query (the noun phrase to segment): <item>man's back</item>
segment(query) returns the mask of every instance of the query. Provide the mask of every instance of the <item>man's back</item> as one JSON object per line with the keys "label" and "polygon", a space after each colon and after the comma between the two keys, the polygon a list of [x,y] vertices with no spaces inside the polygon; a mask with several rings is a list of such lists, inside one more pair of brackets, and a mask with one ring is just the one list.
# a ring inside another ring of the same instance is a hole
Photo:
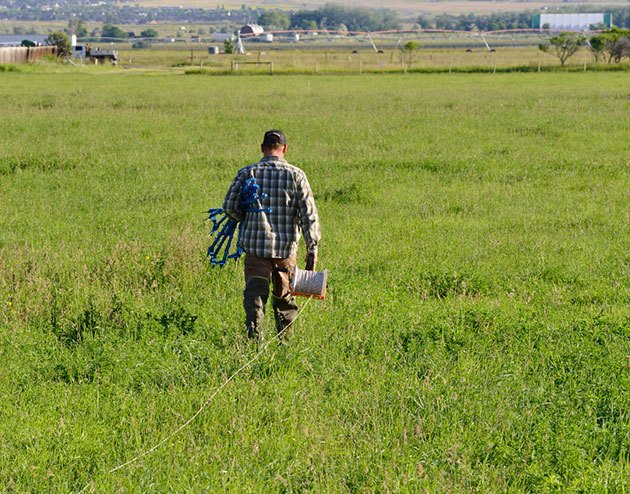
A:
{"label": "man's back", "polygon": [[[318,216],[311,189],[305,174],[301,169],[290,164],[283,157],[265,156],[261,161],[243,168],[238,172],[226,196],[223,209],[231,216],[242,221],[239,238],[240,245],[245,251],[260,257],[275,258],[285,258],[296,254],[301,230],[304,234],[307,248],[315,247],[320,237]],[[259,187],[258,200],[243,211],[240,205],[242,191],[246,181],[255,178],[255,183]]]}

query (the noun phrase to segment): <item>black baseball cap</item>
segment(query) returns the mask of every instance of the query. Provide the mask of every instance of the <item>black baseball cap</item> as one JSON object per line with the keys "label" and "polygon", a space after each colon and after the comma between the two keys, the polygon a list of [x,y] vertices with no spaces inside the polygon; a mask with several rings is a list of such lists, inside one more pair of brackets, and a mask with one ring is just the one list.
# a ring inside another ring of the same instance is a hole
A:
{"label": "black baseball cap", "polygon": [[285,136],[283,132],[279,130],[268,130],[264,135],[262,145],[266,147],[274,147],[278,145],[286,145],[286,140]]}

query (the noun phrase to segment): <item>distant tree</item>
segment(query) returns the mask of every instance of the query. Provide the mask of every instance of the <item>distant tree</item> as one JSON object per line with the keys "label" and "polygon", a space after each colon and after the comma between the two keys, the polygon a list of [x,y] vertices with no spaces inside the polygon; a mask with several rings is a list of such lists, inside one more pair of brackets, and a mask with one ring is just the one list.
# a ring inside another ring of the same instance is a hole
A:
{"label": "distant tree", "polygon": [[318,21],[314,20],[303,19],[298,23],[294,23],[292,20],[291,26],[292,28],[306,30],[315,30],[319,29]]}
{"label": "distant tree", "polygon": [[290,19],[289,15],[283,12],[275,10],[271,10],[263,12],[258,18],[257,21],[258,24],[267,28],[274,28],[282,30],[288,29],[290,25]]}
{"label": "distant tree", "polygon": [[79,20],[76,27],[76,31],[75,33],[78,38],[82,38],[87,37],[88,33],[87,25],[86,24],[83,20]]}
{"label": "distant tree", "polygon": [[407,42],[403,45],[403,50],[408,52],[412,52],[416,50],[418,48],[418,44],[417,42],[412,40]]}
{"label": "distant tree", "polygon": [[629,34],[619,39],[615,44],[613,51],[613,60],[617,63],[621,61],[624,58],[630,57],[630,32]]}
{"label": "distant tree", "polygon": [[548,45],[543,44],[539,45],[539,49],[544,52],[552,55],[558,58],[563,67],[568,58],[574,55],[581,46],[585,43],[586,39],[583,35],[572,32],[564,32],[550,38]]}
{"label": "distant tree", "polygon": [[117,21],[118,23],[118,16],[117,16],[115,11],[110,11],[106,13],[105,20],[104,24],[109,25],[114,25]]}
{"label": "distant tree", "polygon": [[230,39],[226,39],[224,42],[224,53],[229,54],[230,54],[234,53],[235,49],[235,47],[234,42]]}
{"label": "distant tree", "polygon": [[347,7],[335,4],[327,4],[317,10],[299,11],[292,14],[290,27],[297,29],[326,29],[337,30],[341,24],[345,24],[349,31],[375,31],[392,29],[396,29],[400,27],[400,21],[395,11],[388,9],[372,9],[361,7]]}
{"label": "distant tree", "polygon": [[158,38],[159,34],[157,30],[150,28],[146,30],[145,30],[140,33],[140,37],[145,38]]}
{"label": "distant tree", "polygon": [[435,22],[435,26],[437,29],[450,30],[454,30],[456,27],[456,22],[453,17],[446,14],[442,14],[436,18]]}
{"label": "distant tree", "polygon": [[152,47],[150,46],[152,46],[150,41],[145,39],[141,39],[143,40],[137,40],[132,43],[132,49],[147,49]]}
{"label": "distant tree", "polygon": [[72,51],[70,40],[67,34],[61,31],[57,31],[52,33],[47,37],[45,41],[48,45],[57,47],[57,58],[66,58],[70,56]]}
{"label": "distant tree", "polygon": [[127,33],[120,28],[111,24],[105,24],[101,31],[101,38],[112,39],[127,39]]}
{"label": "distant tree", "polygon": [[78,19],[74,18],[68,21],[68,26],[65,31],[68,35],[75,35],[79,38],[84,38],[88,36],[88,30],[85,21]]}
{"label": "distant tree", "polygon": [[431,20],[428,18],[422,15],[420,15],[417,20],[417,22],[418,26],[422,29],[430,29],[432,26]]}
{"label": "distant tree", "polygon": [[401,52],[401,56],[406,59],[407,66],[411,66],[415,57],[416,51],[420,45],[415,41],[411,40],[403,44],[400,48]]}
{"label": "distant tree", "polygon": [[613,62],[618,63],[625,57],[630,57],[630,30],[625,30],[614,27],[609,30],[591,37],[589,41],[591,51],[596,61],[599,61],[600,57],[605,59],[609,63]]}

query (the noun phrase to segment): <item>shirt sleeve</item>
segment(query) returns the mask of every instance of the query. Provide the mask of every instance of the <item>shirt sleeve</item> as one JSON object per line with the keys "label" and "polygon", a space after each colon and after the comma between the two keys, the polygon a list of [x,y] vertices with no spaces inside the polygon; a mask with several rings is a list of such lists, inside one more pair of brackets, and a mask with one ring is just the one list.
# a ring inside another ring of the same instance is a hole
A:
{"label": "shirt sleeve", "polygon": [[308,253],[317,253],[318,246],[321,236],[318,213],[311,188],[306,176],[303,174],[298,178],[297,185],[297,195],[299,207],[301,224],[303,234]]}
{"label": "shirt sleeve", "polygon": [[228,216],[236,221],[241,221],[244,215],[240,208],[240,202],[242,184],[240,179],[240,175],[237,175],[232,182],[224,199],[223,206],[223,210]]}

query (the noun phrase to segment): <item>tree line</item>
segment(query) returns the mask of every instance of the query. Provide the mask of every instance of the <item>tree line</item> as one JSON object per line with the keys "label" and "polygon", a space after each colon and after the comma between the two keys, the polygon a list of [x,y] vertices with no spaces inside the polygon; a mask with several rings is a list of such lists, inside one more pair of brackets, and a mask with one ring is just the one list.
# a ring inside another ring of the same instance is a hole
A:
{"label": "tree line", "polygon": [[[390,9],[374,9],[359,7],[346,7],[335,4],[327,4],[315,10],[288,11],[250,8],[244,5],[239,9],[226,9],[220,5],[214,9],[159,7],[143,7],[135,5],[124,5],[110,0],[98,5],[88,4],[86,0],[57,0],[55,9],[40,8],[50,3],[35,2],[23,0],[5,0],[0,8],[0,17],[9,20],[32,21],[52,21],[80,19],[86,22],[100,22],[106,24],[145,24],[152,21],[165,22],[227,23],[235,26],[255,22],[269,30],[304,29],[323,29],[345,31],[378,31],[400,29],[401,22],[396,12]],[[421,15],[416,20],[416,28],[473,31],[486,31],[531,28],[534,10],[517,12],[498,12],[487,15],[477,14],[442,14],[431,17]],[[630,28],[630,9],[619,7],[570,6],[557,10],[558,13],[604,11],[612,14],[614,25],[626,29]]]}
{"label": "tree line", "polygon": [[540,44],[539,49],[556,57],[560,62],[561,66],[582,47],[586,45],[591,52],[596,62],[603,61],[610,63],[619,63],[625,58],[630,58],[630,29],[613,28],[594,35],[589,38],[580,33],[572,32],[566,32],[560,33],[550,38],[548,43]]}
{"label": "tree line", "polygon": [[27,5],[20,0],[9,0],[0,13],[3,18],[22,21],[52,21],[80,19],[86,22],[102,22],[108,24],[144,24],[152,21],[167,22],[229,22],[233,24],[258,23],[268,28],[283,29],[321,29],[359,31],[374,31],[400,28],[400,21],[396,12],[389,9],[351,8],[333,4],[328,4],[315,10],[302,10],[291,12],[276,10],[249,8],[244,5],[239,9],[226,9],[220,6],[215,9],[156,7],[145,7],[130,5],[122,5],[109,1],[101,5],[85,4],[80,0],[76,1],[59,0],[55,9],[37,8],[38,2]]}
{"label": "tree line", "polygon": [[[401,23],[396,12],[390,9],[374,9],[358,7],[349,7],[333,4],[327,4],[315,10],[301,10],[290,15],[288,27],[292,29],[324,29],[344,31],[378,31],[400,29]],[[259,21],[265,23],[266,19],[262,16]]]}
{"label": "tree line", "polygon": [[533,11],[525,11],[521,12],[498,12],[487,15],[469,14],[454,15],[450,14],[442,14],[432,18],[425,16],[421,16],[417,19],[417,23],[420,28],[425,29],[462,30],[463,31],[489,31],[509,29],[520,29],[531,28],[532,22]]}
{"label": "tree line", "polygon": [[62,3],[53,9],[37,8],[37,4],[28,7],[21,4],[16,4],[0,7],[0,18],[8,20],[27,21],[65,21],[75,18],[79,18],[86,22],[102,22],[110,24],[144,24],[152,21],[165,22],[196,22],[210,23],[223,22],[242,23],[253,22],[264,11],[255,9],[240,9],[228,10],[221,8],[214,9],[161,7],[143,7],[135,5],[119,5],[115,3],[105,3],[101,5],[84,5],[70,2]]}

